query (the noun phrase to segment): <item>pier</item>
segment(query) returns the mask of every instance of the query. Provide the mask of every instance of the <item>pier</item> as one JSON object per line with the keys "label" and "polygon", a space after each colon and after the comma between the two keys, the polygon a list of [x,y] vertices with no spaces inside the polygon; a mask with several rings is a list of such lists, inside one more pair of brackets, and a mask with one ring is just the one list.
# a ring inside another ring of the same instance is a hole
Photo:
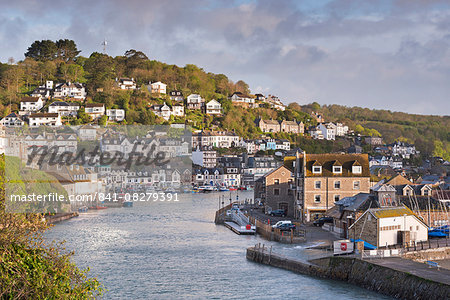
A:
{"label": "pier", "polygon": [[450,271],[441,269],[430,268],[425,264],[407,260],[400,258],[362,260],[353,256],[332,256],[316,259],[309,261],[301,261],[285,257],[272,252],[272,247],[269,248],[257,243],[254,247],[247,248],[246,258],[254,262],[288,270],[297,273],[316,277],[343,281],[374,291],[397,298],[416,300],[419,299],[447,299],[450,294]]}

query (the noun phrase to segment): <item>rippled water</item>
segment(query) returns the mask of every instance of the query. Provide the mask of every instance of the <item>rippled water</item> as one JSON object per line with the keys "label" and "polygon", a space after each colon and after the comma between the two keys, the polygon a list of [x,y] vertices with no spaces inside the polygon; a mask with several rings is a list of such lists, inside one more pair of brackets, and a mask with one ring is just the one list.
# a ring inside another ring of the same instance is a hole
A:
{"label": "rippled water", "polygon": [[[49,239],[66,240],[66,249],[75,250],[74,261],[81,267],[90,267],[92,275],[97,276],[107,289],[104,299],[331,299],[383,299],[381,295],[341,282],[314,278],[267,266],[260,265],[246,260],[245,255],[246,248],[259,242],[274,246],[274,251],[303,258],[306,254],[303,246],[274,244],[254,236],[239,236],[222,226],[214,224],[214,214],[218,206],[218,194],[208,194],[182,195],[179,202],[135,203],[133,208],[114,208],[82,214],[80,217],[57,224],[47,235]],[[252,193],[244,192],[239,195],[240,199],[252,197]]]}

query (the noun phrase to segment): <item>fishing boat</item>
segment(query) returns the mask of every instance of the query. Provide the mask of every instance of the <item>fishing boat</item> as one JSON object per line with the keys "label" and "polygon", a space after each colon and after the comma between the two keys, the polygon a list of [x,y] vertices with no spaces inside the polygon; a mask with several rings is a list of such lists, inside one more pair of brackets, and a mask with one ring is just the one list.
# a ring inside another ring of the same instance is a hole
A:
{"label": "fishing boat", "polygon": [[203,186],[203,192],[210,192],[214,191],[214,186]]}
{"label": "fishing boat", "polygon": [[237,191],[237,188],[235,187],[231,187],[230,186],[229,191]]}
{"label": "fishing boat", "polygon": [[230,190],[226,187],[220,187],[219,190],[221,192],[229,191]]}

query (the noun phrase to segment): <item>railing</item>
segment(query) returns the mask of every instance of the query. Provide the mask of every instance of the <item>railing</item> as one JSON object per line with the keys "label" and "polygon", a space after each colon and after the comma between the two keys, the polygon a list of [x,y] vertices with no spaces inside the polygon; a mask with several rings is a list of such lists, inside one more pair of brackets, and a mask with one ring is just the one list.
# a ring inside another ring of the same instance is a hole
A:
{"label": "railing", "polygon": [[378,250],[364,250],[362,253],[362,259],[378,258],[393,257],[397,257],[402,256],[403,252],[403,249],[384,249],[386,250],[380,249],[376,249]]}
{"label": "railing", "polygon": [[405,252],[424,250],[430,249],[434,249],[444,247],[448,247],[450,246],[450,242],[448,238],[438,238],[436,239],[430,239],[426,241],[423,241],[407,243],[403,245],[397,245],[389,246],[390,249],[404,249]]}

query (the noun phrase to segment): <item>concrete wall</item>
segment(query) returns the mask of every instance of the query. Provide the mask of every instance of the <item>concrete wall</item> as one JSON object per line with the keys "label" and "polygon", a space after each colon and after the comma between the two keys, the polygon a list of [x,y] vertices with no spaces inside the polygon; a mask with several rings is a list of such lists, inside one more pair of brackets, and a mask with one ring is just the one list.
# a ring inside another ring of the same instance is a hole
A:
{"label": "concrete wall", "polygon": [[[450,294],[450,286],[444,284],[421,278],[411,274],[402,272],[368,262],[353,258],[339,257],[330,257],[314,260],[310,263],[312,264],[293,260],[271,253],[269,249],[265,248],[263,252],[254,247],[247,248],[247,259],[260,263],[269,265],[302,274],[344,281],[364,288],[397,298],[408,299],[447,299]],[[301,289],[297,292],[301,295]]]}

